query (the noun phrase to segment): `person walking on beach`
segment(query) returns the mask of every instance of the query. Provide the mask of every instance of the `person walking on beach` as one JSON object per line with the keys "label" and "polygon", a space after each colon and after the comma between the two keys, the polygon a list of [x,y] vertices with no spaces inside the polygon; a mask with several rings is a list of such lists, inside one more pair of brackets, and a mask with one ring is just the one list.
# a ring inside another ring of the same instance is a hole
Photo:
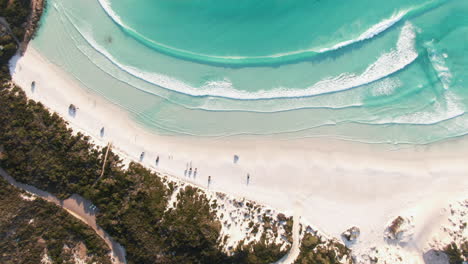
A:
{"label": "person walking on beach", "polygon": [[249,185],[250,179],[250,175],[248,172],[247,177],[247,185]]}

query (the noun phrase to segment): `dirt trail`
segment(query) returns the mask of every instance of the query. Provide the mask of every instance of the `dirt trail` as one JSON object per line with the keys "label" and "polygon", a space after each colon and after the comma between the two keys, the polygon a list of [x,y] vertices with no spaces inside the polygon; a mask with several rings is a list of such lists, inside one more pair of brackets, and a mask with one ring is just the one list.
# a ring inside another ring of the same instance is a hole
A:
{"label": "dirt trail", "polygon": [[301,216],[300,218],[301,209],[300,205],[296,204],[296,207],[294,211],[293,220],[293,227],[292,231],[293,241],[290,251],[282,258],[274,264],[292,264],[296,260],[300,253],[300,242],[301,237],[300,232],[301,227],[300,222]]}
{"label": "dirt trail", "polygon": [[115,241],[101,228],[97,225],[95,213],[96,213],[96,209],[93,210],[93,204],[89,201],[80,196],[75,194],[63,201],[51,194],[29,185],[20,183],[7,174],[4,170],[0,168],[0,174],[7,182],[16,187],[27,192],[40,197],[61,207],[73,216],[83,222],[95,231],[105,242],[111,250],[111,259],[114,264],[126,264],[125,253],[125,249],[120,244]]}
{"label": "dirt trail", "polygon": [[20,43],[18,39],[16,37],[12,32],[12,31],[8,22],[4,17],[0,17],[0,25],[4,26],[8,32],[9,35],[11,35],[17,44],[18,45],[20,45]]}

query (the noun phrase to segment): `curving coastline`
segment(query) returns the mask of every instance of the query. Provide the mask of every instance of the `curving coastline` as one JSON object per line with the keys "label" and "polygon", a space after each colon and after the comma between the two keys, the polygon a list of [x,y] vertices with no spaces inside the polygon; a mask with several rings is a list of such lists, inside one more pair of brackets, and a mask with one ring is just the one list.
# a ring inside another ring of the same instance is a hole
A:
{"label": "curving coastline", "polygon": [[[310,97],[340,92],[355,88],[376,82],[394,74],[403,69],[412,63],[417,59],[418,55],[415,49],[415,36],[414,29],[411,23],[406,23],[402,28],[395,50],[383,54],[378,58],[361,73],[357,75],[353,73],[343,73],[339,75],[326,78],[304,89],[298,89],[278,88],[265,91],[251,92],[235,89],[228,80],[217,82],[207,83],[201,87],[194,87],[190,85],[171,77],[143,71],[121,63],[95,41],[92,37],[87,35],[75,26],[76,31],[80,32],[81,36],[99,53],[106,57],[109,61],[123,71],[143,81],[150,83],[167,90],[194,97],[215,97],[238,100],[254,100],[285,99]],[[145,92],[157,95],[152,90],[144,90]]]}
{"label": "curving coastline", "polygon": [[[49,2],[50,11],[44,22],[43,34],[31,44],[51,63],[59,65],[83,86],[126,110],[134,120],[153,132],[165,135],[177,135],[210,138],[237,136],[241,137],[263,135],[286,138],[330,137],[374,144],[427,144],[464,135],[467,131],[462,125],[466,120],[465,91],[462,84],[456,82],[463,74],[456,57],[451,55],[450,42],[428,44],[436,34],[426,31],[433,30],[427,25],[426,20],[441,19],[453,8],[464,4],[458,1],[428,1],[425,6],[434,5],[428,12],[409,11],[410,18],[403,19],[384,32],[349,50],[337,50],[337,54],[318,60],[275,67],[251,67],[231,69],[208,66],[181,60],[155,52],[125,34],[102,11],[98,2],[88,1],[84,4],[69,1],[57,2]],[[444,73],[436,69],[448,68],[453,80],[447,90],[439,80]],[[93,11],[85,16],[78,12],[82,8],[88,8]],[[56,34],[60,35],[58,43],[47,43]],[[92,28],[87,21],[103,21]],[[457,36],[463,32],[455,31]]]}
{"label": "curving coastline", "polygon": [[[450,191],[453,196],[463,193],[467,186],[464,174],[468,168],[463,158],[465,149],[458,146],[468,144],[464,138],[426,146],[410,146],[406,149],[395,149],[390,146],[372,146],[364,144],[318,139],[305,139],[280,141],[272,139],[247,138],[239,139],[209,139],[159,136],[151,133],[133,122],[124,111],[101,98],[84,90],[57,67],[47,62],[32,47],[16,64],[12,71],[14,82],[23,87],[28,87],[32,80],[36,80],[37,90],[23,89],[30,98],[42,102],[69,122],[75,131],[81,131],[93,137],[96,143],[104,146],[111,141],[118,152],[130,160],[139,160],[141,152],[145,151],[144,165],[202,188],[207,188],[207,177],[213,177],[208,188],[264,203],[284,211],[291,210],[299,200],[303,208],[315,208],[310,211],[304,211],[303,217],[331,235],[338,236],[350,222],[363,226],[362,234],[371,237],[376,235],[372,230],[379,230],[391,215],[398,214],[402,207],[433,202],[434,194]],[[190,162],[199,169],[199,176],[189,178],[184,175],[185,166]],[[79,105],[80,109],[76,117],[68,116],[69,103]],[[383,213],[362,218],[372,208]],[[243,179],[248,172],[251,176],[251,183],[247,188]],[[235,153],[240,157],[240,162],[233,165],[232,158]],[[99,131],[103,125],[106,129],[105,137],[99,136]],[[158,167],[154,162],[156,157],[160,157]],[[43,76],[55,76],[46,80]],[[431,183],[422,186],[421,182]]]}
{"label": "curving coastline", "polygon": [[[170,91],[194,97],[215,97],[236,100],[251,100],[255,101],[273,99],[292,99],[317,96],[340,92],[359,87],[376,82],[394,74],[403,69],[415,61],[418,55],[415,49],[415,38],[414,27],[408,22],[402,28],[395,49],[383,54],[372,63],[361,73],[345,73],[335,76],[330,76],[312,85],[302,89],[281,87],[255,92],[246,91],[235,88],[229,80],[209,82],[200,87],[196,87],[175,78],[126,65],[113,56],[88,33],[71,23],[77,32],[100,54],[104,56],[113,64],[123,71],[141,80]],[[403,11],[373,26],[354,40],[339,43],[329,48],[324,48],[320,53],[337,50],[356,43],[373,38],[398,23],[405,20],[408,16],[421,13],[443,4],[446,0],[432,2],[414,10]],[[128,27],[111,8],[108,0],[99,0],[100,4],[113,21],[127,32],[134,32],[134,30]],[[153,90],[134,87],[145,92],[159,96],[161,95]],[[71,22],[70,18],[64,11],[66,19]],[[272,57],[282,58],[282,55],[273,55]],[[103,72],[107,69],[100,67]]]}
{"label": "curving coastline", "polygon": [[[139,161],[146,166],[170,176],[206,189],[223,192],[257,201],[285,211],[294,212],[296,219],[300,207],[302,216],[337,238],[351,223],[361,226],[364,242],[354,246],[357,250],[370,247],[373,242],[381,245],[381,233],[389,219],[405,210],[416,209],[425,212],[418,220],[431,226],[431,218],[446,200],[465,195],[468,184],[465,174],[468,168],[464,159],[468,143],[466,136],[425,145],[384,144],[377,146],[324,138],[281,139],[272,135],[260,137],[249,136],[205,138],[201,137],[163,136],[151,132],[143,125],[138,124],[129,113],[91,90],[85,90],[83,84],[39,52],[33,45],[22,57],[13,59],[10,66],[14,82],[21,86],[29,98],[42,102],[69,122],[74,129],[91,136],[96,143],[104,145],[111,141],[127,161]],[[444,89],[438,92],[443,100],[430,102],[420,107],[434,106],[438,115],[431,115],[429,111],[410,113],[374,121],[383,126],[408,123],[414,125],[414,119],[418,120],[420,126],[445,125],[445,121],[457,123],[464,114],[464,109],[456,95],[451,90],[452,78],[442,54],[437,53],[433,47],[427,46],[428,57]],[[423,251],[422,246],[427,240],[424,224],[417,232],[416,246],[410,253],[419,254]],[[406,41],[398,41],[398,47],[409,47],[416,31],[408,22],[403,28],[407,30]],[[196,166],[199,172],[196,178],[186,175],[188,164]],[[71,116],[68,110],[71,103],[80,107],[76,115]],[[418,52],[409,52],[401,58],[410,60],[418,58]],[[294,247],[290,255],[298,254],[297,237],[294,237]],[[388,90],[373,90],[379,93],[393,93],[392,88]],[[295,221],[294,235],[299,227]],[[233,157],[241,158],[233,163]],[[104,126],[107,133],[101,133]],[[313,208],[304,212],[303,208]],[[376,67],[369,67],[370,72]],[[77,205],[73,200],[72,207]]]}

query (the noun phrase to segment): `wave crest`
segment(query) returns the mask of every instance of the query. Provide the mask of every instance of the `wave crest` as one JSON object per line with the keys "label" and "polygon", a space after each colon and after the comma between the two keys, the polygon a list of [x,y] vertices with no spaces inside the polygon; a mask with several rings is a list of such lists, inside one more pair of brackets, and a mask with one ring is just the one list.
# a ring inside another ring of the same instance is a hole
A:
{"label": "wave crest", "polygon": [[[88,32],[84,32],[74,24],[71,23],[77,31],[90,46],[120,69],[137,78],[167,90],[178,93],[196,97],[215,97],[239,100],[254,100],[277,99],[298,98],[338,92],[361,86],[377,81],[397,72],[413,62],[418,56],[415,47],[415,42],[416,34],[413,26],[410,22],[406,22],[403,26],[395,49],[383,54],[361,74],[349,73],[343,73],[339,75],[322,80],[304,89],[294,89],[281,87],[268,90],[263,90],[255,92],[251,92],[235,89],[230,81],[227,79],[215,82],[211,81],[204,84],[199,87],[195,87],[174,78],[161,74],[152,72],[148,72],[132,66],[126,65],[120,62],[114,57],[103,47],[98,44]],[[71,22],[71,18],[67,16],[69,21]]]}
{"label": "wave crest", "polygon": [[110,0],[97,0],[107,15],[126,33],[143,44],[159,52],[176,57],[189,60],[203,63],[242,66],[268,65],[294,62],[314,57],[314,56],[343,48],[359,42],[371,39],[376,36],[387,30],[407,16],[413,9],[402,10],[374,25],[355,38],[334,44],[329,47],[318,47],[302,50],[273,54],[265,56],[220,56],[197,53],[169,46],[148,38],[131,27],[124,23],[123,19],[112,9]]}

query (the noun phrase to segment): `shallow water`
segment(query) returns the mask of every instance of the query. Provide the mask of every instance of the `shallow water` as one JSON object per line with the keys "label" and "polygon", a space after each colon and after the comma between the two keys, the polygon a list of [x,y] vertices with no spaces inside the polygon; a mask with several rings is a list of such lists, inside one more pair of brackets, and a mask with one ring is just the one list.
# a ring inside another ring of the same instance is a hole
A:
{"label": "shallow water", "polygon": [[275,135],[281,138],[330,137],[373,143],[400,143],[423,144],[467,134],[468,119],[465,113],[468,102],[468,79],[465,72],[468,65],[468,2],[461,0],[406,0],[386,1],[355,0],[351,3],[342,0],[316,1],[243,0],[232,2],[208,0],[136,0],[50,0],[37,38],[31,43],[48,59],[61,67],[86,87],[129,111],[135,121],[160,134],[222,137],[238,135]]}

